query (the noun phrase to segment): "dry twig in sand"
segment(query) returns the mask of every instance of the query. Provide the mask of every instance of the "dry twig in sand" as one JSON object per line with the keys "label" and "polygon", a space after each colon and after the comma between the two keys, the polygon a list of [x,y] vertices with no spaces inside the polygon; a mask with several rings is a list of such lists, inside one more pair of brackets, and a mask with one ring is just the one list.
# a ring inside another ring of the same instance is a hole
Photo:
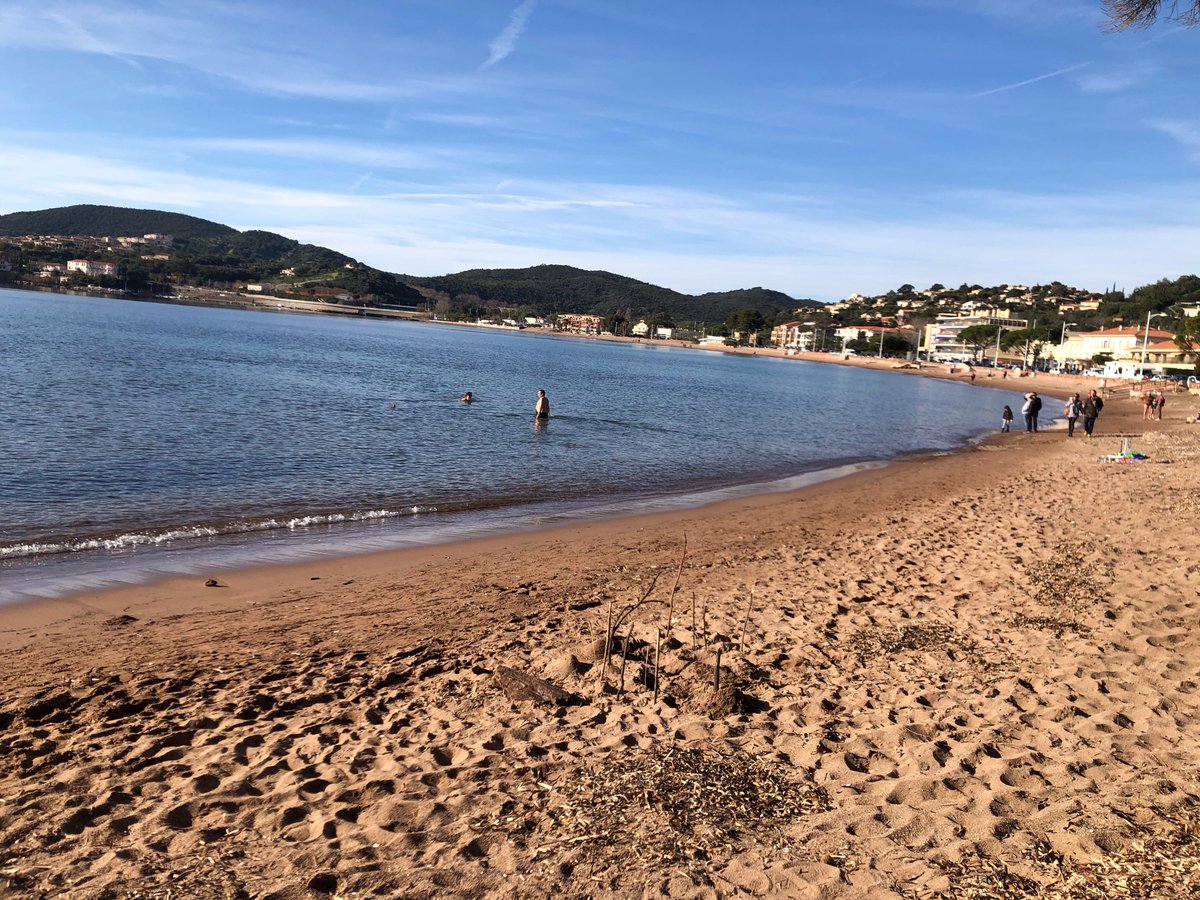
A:
{"label": "dry twig in sand", "polygon": [[850,645],[856,651],[860,664],[883,654],[891,655],[904,650],[922,650],[958,646],[968,650],[973,649],[973,642],[960,637],[952,626],[940,624],[915,624],[896,629],[873,627],[863,628],[850,637]]}
{"label": "dry twig in sand", "polygon": [[1028,579],[1034,590],[1032,599],[1046,606],[1076,615],[1104,598],[1106,584],[1112,580],[1113,562],[1102,557],[1097,549],[1081,543],[1063,542],[1055,547],[1050,560],[1031,564],[1028,568]]}
{"label": "dry twig in sand", "polygon": [[797,817],[831,808],[826,793],[814,785],[791,780],[792,771],[741,750],[725,751],[661,745],[644,750],[634,749],[609,755],[601,764],[565,786],[565,800],[554,812],[559,827],[569,835],[565,842],[618,863],[622,857],[635,857],[643,866],[682,865],[695,877],[705,878],[707,860],[739,852],[749,840],[783,848],[788,843],[781,829]]}
{"label": "dry twig in sand", "polygon": [[1151,836],[1134,841],[1125,849],[1089,863],[1071,863],[1041,839],[1023,853],[1026,867],[1032,866],[1038,877],[1037,881],[1013,872],[999,859],[979,858],[959,863],[941,863],[951,880],[953,895],[964,900],[1125,900],[1182,900],[1200,895],[1200,810],[1190,807],[1177,816],[1164,818]]}

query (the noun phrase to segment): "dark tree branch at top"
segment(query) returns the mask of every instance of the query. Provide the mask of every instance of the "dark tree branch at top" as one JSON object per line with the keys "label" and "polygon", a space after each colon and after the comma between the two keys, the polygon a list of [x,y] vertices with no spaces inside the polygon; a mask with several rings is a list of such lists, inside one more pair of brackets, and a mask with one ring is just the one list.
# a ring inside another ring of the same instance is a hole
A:
{"label": "dark tree branch at top", "polygon": [[[1107,30],[1118,31],[1130,29],[1143,29],[1152,25],[1161,16],[1167,20],[1178,23],[1186,27],[1194,27],[1200,24],[1200,0],[1187,0],[1181,4],[1180,0],[1171,0],[1168,7],[1162,0],[1102,0],[1102,4],[1110,20]],[[1164,7],[1169,8],[1169,13],[1164,12]]]}

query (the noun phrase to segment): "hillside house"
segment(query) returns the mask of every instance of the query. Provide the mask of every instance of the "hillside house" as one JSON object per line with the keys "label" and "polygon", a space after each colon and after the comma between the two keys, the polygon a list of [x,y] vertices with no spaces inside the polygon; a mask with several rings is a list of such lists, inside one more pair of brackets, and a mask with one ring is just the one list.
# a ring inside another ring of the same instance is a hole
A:
{"label": "hillside house", "polygon": [[114,277],[117,273],[117,266],[112,263],[79,259],[67,261],[66,267],[68,272],[78,272],[90,276],[101,276]]}

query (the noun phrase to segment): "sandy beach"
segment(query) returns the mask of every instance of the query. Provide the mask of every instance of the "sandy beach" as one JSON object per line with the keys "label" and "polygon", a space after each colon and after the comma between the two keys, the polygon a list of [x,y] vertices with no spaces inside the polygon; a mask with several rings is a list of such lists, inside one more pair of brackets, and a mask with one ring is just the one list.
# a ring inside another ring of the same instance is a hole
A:
{"label": "sandy beach", "polygon": [[[1183,423],[1200,402],[1184,393],[1168,403],[1166,422],[1144,422],[1135,399],[1110,398],[1092,441],[1057,430],[1003,435],[959,453],[910,460],[792,493],[738,499],[710,507],[363,557],[196,578],[0,609],[0,895],[24,897],[1089,897],[1186,897],[1200,890],[1200,703],[1196,617],[1200,604],[1200,426]],[[1147,460],[1109,463],[1126,433]]]}

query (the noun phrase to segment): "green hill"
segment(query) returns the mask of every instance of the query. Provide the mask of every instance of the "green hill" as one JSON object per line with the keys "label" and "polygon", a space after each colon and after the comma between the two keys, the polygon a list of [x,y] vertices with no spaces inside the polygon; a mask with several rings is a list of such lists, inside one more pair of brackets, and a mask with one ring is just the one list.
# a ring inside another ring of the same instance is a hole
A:
{"label": "green hill", "polygon": [[756,308],[765,313],[787,310],[804,305],[823,306],[815,301],[794,299],[782,293],[758,288],[693,296],[604,271],[590,271],[562,265],[541,265],[523,269],[480,269],[433,277],[399,276],[401,280],[456,308],[499,306],[530,309],[541,314],[568,313],[588,313],[607,316],[631,311],[634,317],[644,317],[659,313],[668,315],[677,321],[722,322],[731,314],[745,308]]}
{"label": "green hill", "polygon": [[[564,265],[542,265],[521,269],[478,269],[435,277],[398,276],[365,266],[342,253],[261,230],[240,231],[218,223],[178,213],[88,204],[0,215],[0,236],[49,235],[64,237],[126,237],[155,233],[173,236],[173,247],[148,253],[136,248],[86,251],[90,257],[120,264],[121,275],[108,286],[146,292],[169,282],[225,288],[241,283],[262,281],[281,293],[306,294],[345,292],[364,302],[415,305],[431,300],[441,314],[468,318],[501,307],[542,315],[573,312],[632,318],[666,317],[682,324],[692,322],[721,323],[740,310],[756,309],[769,319],[786,318],[796,306],[823,306],[815,301],[797,299],[761,287],[693,296],[609,272],[584,270]],[[63,261],[79,251],[70,247],[29,246],[23,249],[25,269],[36,271],[37,264]]]}
{"label": "green hill", "polygon": [[182,214],[155,210],[145,210],[85,204],[37,211],[17,212],[0,216],[0,234],[5,236],[32,234],[72,236],[138,236],[151,233],[170,234],[177,239],[208,238],[238,233],[233,228],[206,220]]}
{"label": "green hill", "polygon": [[[425,303],[422,295],[390,274],[361,264],[345,254],[262,230],[238,231],[228,226],[179,213],[95,205],[79,205],[39,211],[19,212],[0,216],[0,243],[5,236],[52,235],[63,238],[140,236],[153,233],[169,235],[175,240],[170,248],[155,247],[151,253],[137,246],[131,248],[87,249],[88,258],[117,264],[121,273],[116,278],[91,277],[85,280],[136,293],[163,290],[168,283],[224,288],[247,282],[268,283],[276,293],[301,297],[346,294],[366,304],[412,305]],[[22,249],[24,271],[35,271],[43,263],[60,263],[80,252],[65,242],[60,246],[35,244]]]}

